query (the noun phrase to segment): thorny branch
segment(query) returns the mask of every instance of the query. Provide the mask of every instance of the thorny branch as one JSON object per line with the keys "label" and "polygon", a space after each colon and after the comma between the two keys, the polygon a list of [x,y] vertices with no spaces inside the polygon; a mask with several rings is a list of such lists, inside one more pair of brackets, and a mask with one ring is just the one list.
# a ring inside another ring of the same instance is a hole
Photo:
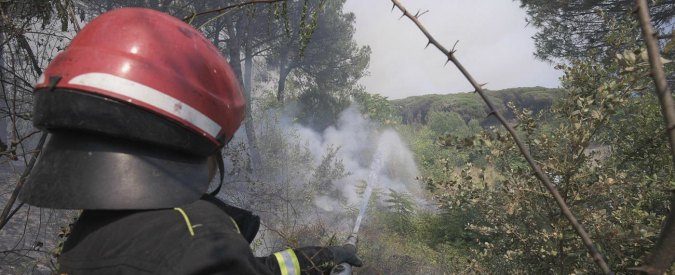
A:
{"label": "thorny branch", "polygon": [[[673,100],[672,92],[666,79],[664,68],[659,51],[659,47],[657,39],[657,34],[652,28],[648,5],[646,0],[636,0],[636,10],[644,39],[647,47],[647,51],[651,68],[651,75],[655,83],[657,96],[661,105],[661,109],[665,124],[674,165],[675,165],[675,104]],[[671,209],[660,234],[658,241],[651,254],[646,260],[646,264],[635,269],[635,270],[651,274],[664,274],[671,265],[675,259],[675,221],[673,207],[675,204],[675,190],[671,190]]]}
{"label": "thorny branch", "polygon": [[452,62],[470,83],[486,104],[490,111],[490,115],[495,116],[511,135],[519,150],[535,173],[535,175],[542,183],[553,197],[564,215],[569,221],[582,240],[592,258],[605,274],[614,274],[605,261],[604,257],[595,247],[588,234],[569,208],[567,204],[548,177],[539,166],[531,155],[528,148],[524,144],[518,136],[512,126],[509,125],[506,120],[497,110],[491,101],[486,95],[482,87],[473,77],[456,58],[454,55],[455,50],[448,50],[437,41],[420,22],[416,16],[412,14],[397,0],[391,0],[393,4],[392,10],[396,6],[403,14],[403,16],[407,17],[421,30],[428,40],[428,44],[432,44],[447,57],[447,62]]}

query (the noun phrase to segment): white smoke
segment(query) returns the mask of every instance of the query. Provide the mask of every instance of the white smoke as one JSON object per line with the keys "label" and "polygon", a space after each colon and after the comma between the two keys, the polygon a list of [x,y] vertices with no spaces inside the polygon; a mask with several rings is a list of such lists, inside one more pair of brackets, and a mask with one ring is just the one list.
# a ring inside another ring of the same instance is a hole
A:
{"label": "white smoke", "polygon": [[[365,183],[368,179],[374,154],[378,147],[383,148],[383,167],[379,171],[377,176],[378,182],[370,183],[375,189],[385,193],[390,189],[417,197],[421,197],[421,189],[416,179],[418,175],[418,169],[411,151],[395,130],[389,129],[380,130],[377,124],[361,115],[357,106],[351,106],[340,114],[337,124],[328,128],[320,133],[296,123],[287,126],[288,130],[296,132],[300,143],[306,144],[314,159],[317,164],[332,148],[337,148],[337,158],[341,160],[349,175],[332,183],[346,199],[350,206],[360,205],[361,199],[357,192],[359,183]],[[331,198],[335,196],[327,195],[325,196],[317,196],[314,201],[316,206],[326,211],[342,211],[341,204]]]}
{"label": "white smoke", "polygon": [[[357,106],[351,106],[340,114],[336,124],[320,132],[293,122],[287,110],[280,112],[271,112],[269,117],[257,121],[256,131],[260,151],[263,158],[263,171],[254,171],[253,182],[238,173],[238,179],[228,179],[241,184],[230,184],[220,196],[234,204],[246,208],[261,216],[264,227],[258,238],[266,244],[256,249],[257,254],[263,255],[284,245],[277,235],[279,231],[294,232],[309,224],[318,224],[335,232],[349,233],[356,218],[357,211],[363,200],[361,195],[368,183],[379,199],[378,204],[386,206],[384,199],[391,190],[409,195],[418,203],[424,201],[423,191],[416,179],[418,171],[412,152],[394,129],[384,128],[363,116]],[[371,164],[377,150],[381,150],[382,162],[380,169],[371,171]],[[318,169],[330,154],[334,154],[333,168],[325,170]],[[330,173],[337,170],[345,172],[338,177],[324,176],[319,178],[331,180],[316,180],[317,173]],[[246,140],[242,129],[231,144],[244,144]],[[368,182],[371,172],[377,173],[370,177],[378,182]],[[318,184],[327,185],[319,187],[313,186]],[[234,163],[229,163],[229,171]],[[333,169],[338,166],[344,169]]]}

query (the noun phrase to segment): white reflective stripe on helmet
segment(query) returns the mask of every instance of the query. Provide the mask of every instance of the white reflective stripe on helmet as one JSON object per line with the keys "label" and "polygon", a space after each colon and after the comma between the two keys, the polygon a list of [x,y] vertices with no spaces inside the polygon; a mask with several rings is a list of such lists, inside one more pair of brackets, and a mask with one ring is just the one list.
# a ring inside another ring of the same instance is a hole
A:
{"label": "white reflective stripe on helmet", "polygon": [[280,267],[281,275],[300,275],[300,269],[298,260],[293,250],[292,249],[288,249],[283,251],[275,253],[274,254]]}
{"label": "white reflective stripe on helmet", "polygon": [[190,106],[185,103],[162,92],[137,82],[113,75],[104,73],[86,73],[73,78],[67,83],[77,85],[86,86],[103,90],[130,98],[130,99],[139,101],[176,116],[190,123],[213,138],[216,138],[221,129],[217,123],[199,111]]}

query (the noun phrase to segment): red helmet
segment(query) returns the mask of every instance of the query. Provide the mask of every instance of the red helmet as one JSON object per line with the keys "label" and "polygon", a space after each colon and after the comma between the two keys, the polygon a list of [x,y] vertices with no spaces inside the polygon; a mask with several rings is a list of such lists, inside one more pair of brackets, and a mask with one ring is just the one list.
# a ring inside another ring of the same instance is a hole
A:
{"label": "red helmet", "polygon": [[86,25],[66,49],[51,62],[35,86],[34,125],[49,132],[50,137],[22,193],[23,200],[30,204],[46,207],[96,209],[139,209],[171,207],[196,200],[203,194],[208,186],[206,158],[219,150],[234,134],[244,117],[245,102],[237,79],[227,62],[219,53],[218,49],[199,32],[184,22],[164,13],[142,8],[122,8],[103,14]]}

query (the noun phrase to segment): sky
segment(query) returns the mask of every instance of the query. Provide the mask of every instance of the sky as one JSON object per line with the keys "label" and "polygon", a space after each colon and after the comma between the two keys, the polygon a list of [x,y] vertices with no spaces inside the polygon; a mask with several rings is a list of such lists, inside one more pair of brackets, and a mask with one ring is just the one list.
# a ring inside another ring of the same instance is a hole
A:
{"label": "sky", "polygon": [[[455,55],[479,83],[487,83],[486,88],[494,90],[504,88],[537,86],[550,87],[558,87],[562,72],[554,69],[553,65],[536,59],[533,55],[534,43],[532,37],[537,30],[526,24],[526,12],[520,8],[518,2],[510,0],[401,0],[402,4],[412,12],[429,10],[419,18],[432,35],[449,50],[458,39]],[[356,28],[355,39],[359,45],[370,45],[372,52],[370,58],[369,75],[359,81],[368,92],[380,94],[395,99],[424,94],[443,94],[472,91],[470,84],[451,63],[445,65],[445,56],[432,46],[424,49],[427,41],[424,36],[408,18],[399,19],[401,12],[395,9],[392,13],[390,0],[348,0],[345,5],[345,10],[355,13],[356,19]]]}

